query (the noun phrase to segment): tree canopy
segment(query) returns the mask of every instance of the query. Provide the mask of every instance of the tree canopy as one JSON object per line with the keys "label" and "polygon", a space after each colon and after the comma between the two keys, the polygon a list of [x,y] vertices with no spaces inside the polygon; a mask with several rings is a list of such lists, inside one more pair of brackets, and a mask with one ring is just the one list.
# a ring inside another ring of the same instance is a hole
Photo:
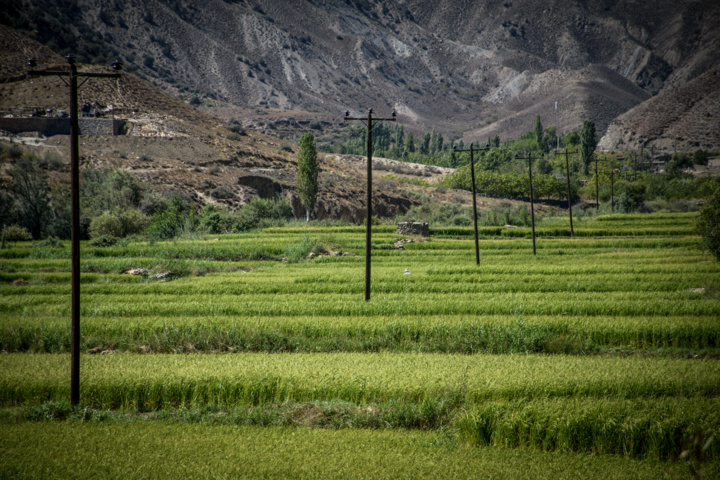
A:
{"label": "tree canopy", "polygon": [[318,187],[318,179],[319,167],[317,159],[317,154],[314,137],[312,133],[308,132],[301,136],[299,143],[298,162],[298,175],[297,180],[301,201],[306,210],[306,221],[309,221],[311,212],[315,209],[317,199]]}

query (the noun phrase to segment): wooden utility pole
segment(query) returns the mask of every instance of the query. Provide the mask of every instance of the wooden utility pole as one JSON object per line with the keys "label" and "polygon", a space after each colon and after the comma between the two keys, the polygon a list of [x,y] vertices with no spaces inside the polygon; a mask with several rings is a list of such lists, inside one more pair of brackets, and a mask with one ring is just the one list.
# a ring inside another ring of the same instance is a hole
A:
{"label": "wooden utility pole", "polygon": [[[71,405],[78,405],[80,396],[79,389],[80,361],[79,357],[80,333],[80,223],[79,200],[79,148],[78,89],[90,78],[120,78],[120,73],[78,73],[75,58],[71,54],[67,59],[69,70],[48,70],[34,71],[37,64],[34,58],[29,59],[28,64],[30,68],[28,76],[58,76],[70,87],[70,150],[71,172],[71,304]],[[117,61],[112,64],[115,71],[120,72],[123,63]],[[84,81],[78,86],[78,77],[85,77]],[[69,77],[66,82],[64,77]]]}
{"label": "wooden utility pole", "polygon": [[472,182],[473,214],[474,226],[475,248],[476,260],[476,264],[479,265],[479,246],[478,227],[477,218],[476,187],[474,163],[474,151],[484,151],[490,149],[489,143],[483,148],[475,148],[471,142],[469,149],[457,149],[454,145],[452,149],[456,152],[463,152],[470,151],[471,178]]}
{"label": "wooden utility pole", "polygon": [[531,211],[532,233],[533,255],[536,255],[536,239],[535,230],[534,207],[532,173],[532,154],[529,152],[527,157],[523,157],[519,155],[516,156],[516,158],[521,159],[527,159],[529,168],[529,187],[530,193]]}
{"label": "wooden utility pole", "polygon": [[574,235],[573,223],[572,212],[572,206],[571,185],[569,163],[569,156],[568,158],[569,151],[565,147],[564,152],[566,163],[566,168],[567,190],[568,204],[568,208],[570,223],[570,236],[573,237]]}
{"label": "wooden utility pole", "polygon": [[373,111],[369,108],[367,117],[350,117],[350,112],[346,110],[344,121],[367,121],[367,190],[366,203],[367,207],[366,230],[366,261],[365,284],[365,301],[370,301],[371,281],[371,242],[372,220],[372,152],[373,148],[372,137],[372,125],[374,121],[396,121],[396,114],[393,110],[391,118],[372,118]]}

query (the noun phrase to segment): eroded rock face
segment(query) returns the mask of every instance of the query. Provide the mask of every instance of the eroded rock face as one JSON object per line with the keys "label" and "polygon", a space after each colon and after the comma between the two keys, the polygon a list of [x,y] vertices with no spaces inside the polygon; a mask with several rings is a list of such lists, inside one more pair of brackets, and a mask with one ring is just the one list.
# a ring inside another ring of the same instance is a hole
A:
{"label": "eroded rock face", "polygon": [[[360,225],[367,217],[367,211],[364,205],[364,192],[358,191],[348,191],[344,192],[335,192],[331,195],[321,195],[310,218],[319,220],[326,219],[339,219]],[[380,217],[392,217],[405,214],[414,205],[419,202],[408,198],[381,193],[373,199],[373,214]],[[305,218],[305,210],[298,193],[287,191],[285,195],[291,205],[295,218]]]}
{"label": "eroded rock face", "polygon": [[283,188],[280,184],[267,177],[259,175],[243,175],[238,178],[237,184],[247,186],[256,190],[259,197],[265,199],[270,199],[275,198],[276,195],[282,192]]}
{"label": "eroded rock face", "polygon": [[398,224],[397,233],[403,235],[417,235],[425,237],[429,237],[429,224],[426,222],[400,222]]}

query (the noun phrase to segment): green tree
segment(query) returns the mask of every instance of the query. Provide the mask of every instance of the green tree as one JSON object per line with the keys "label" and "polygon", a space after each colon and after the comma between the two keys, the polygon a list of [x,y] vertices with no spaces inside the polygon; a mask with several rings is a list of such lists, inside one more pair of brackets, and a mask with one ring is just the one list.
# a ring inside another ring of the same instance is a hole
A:
{"label": "green tree", "polygon": [[553,172],[553,168],[551,164],[547,158],[544,156],[538,159],[535,163],[535,167],[538,173],[548,175]]}
{"label": "green tree", "polygon": [[52,214],[48,176],[46,172],[38,166],[37,157],[30,153],[24,155],[7,171],[12,180],[11,192],[15,194],[16,202],[15,206],[18,210],[18,215],[29,229],[34,239],[39,239],[48,219]]}
{"label": "green tree", "polygon": [[534,131],[535,138],[536,140],[539,147],[543,148],[543,136],[544,130],[542,125],[541,120],[539,115],[536,115],[536,116]]}
{"label": "green tree", "polygon": [[575,131],[573,131],[566,135],[563,139],[564,146],[568,147],[572,146],[576,146],[580,144],[580,136],[579,132]]}
{"label": "green tree", "polygon": [[433,148],[435,152],[441,152],[443,148],[443,146],[444,140],[442,135],[443,134],[437,133],[434,140],[432,149]]}
{"label": "green tree", "polygon": [[319,167],[317,159],[317,154],[314,137],[312,133],[309,132],[302,135],[299,142],[298,163],[298,175],[297,180],[301,201],[306,210],[306,221],[309,221],[311,212],[314,210],[317,200]]}
{"label": "green tree", "polygon": [[547,153],[551,150],[555,149],[557,145],[557,141],[556,126],[550,126],[545,129],[543,134],[542,143],[542,148],[545,153]]}
{"label": "green tree", "polygon": [[410,131],[405,138],[405,152],[408,153],[414,153],[415,151],[415,143],[413,134]]}
{"label": "green tree", "polygon": [[696,150],[693,155],[693,163],[696,165],[707,165],[708,163],[709,156],[708,152],[701,150]]}
{"label": "green tree", "polygon": [[426,155],[430,153],[431,134],[427,132],[424,136],[422,141],[420,145],[420,153]]}
{"label": "green tree", "polygon": [[619,207],[622,212],[627,213],[636,211],[645,202],[647,187],[644,183],[638,181],[626,185],[624,189],[622,189],[619,200]]}
{"label": "green tree", "polygon": [[595,132],[595,125],[593,121],[589,120],[584,120],[580,135],[580,151],[584,169],[584,173],[587,174],[589,170],[589,167],[593,157],[593,154],[597,146],[597,140]]}
{"label": "green tree", "polygon": [[697,230],[703,238],[703,242],[706,248],[720,261],[720,185],[715,188],[713,194],[702,207],[697,222]]}

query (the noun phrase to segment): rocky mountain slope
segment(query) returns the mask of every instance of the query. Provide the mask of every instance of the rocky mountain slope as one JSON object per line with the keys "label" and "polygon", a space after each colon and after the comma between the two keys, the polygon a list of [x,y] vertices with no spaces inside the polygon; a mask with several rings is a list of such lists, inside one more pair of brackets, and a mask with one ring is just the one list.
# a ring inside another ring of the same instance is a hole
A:
{"label": "rocky mountain slope", "polygon": [[713,69],[679,87],[666,90],[656,96],[624,113],[613,121],[599,146],[608,149],[635,149],[651,144],[656,147],[669,150],[674,149],[676,144],[680,150],[699,149],[713,150],[717,148],[720,135],[720,64]]}
{"label": "rocky mountain slope", "polygon": [[[720,4],[714,0],[662,0],[658,1],[610,0],[583,2],[521,0],[478,2],[459,0],[401,0],[394,2],[363,0],[209,0],[200,4],[188,0],[98,1],[10,0],[5,22],[58,46],[77,49],[104,60],[116,54],[160,86],[186,100],[198,101],[213,110],[238,106],[247,122],[253,122],[275,108],[309,111],[340,119],[344,110],[359,111],[372,107],[377,113],[396,109],[406,127],[420,132],[435,128],[444,133],[482,139],[493,133],[508,138],[530,130],[538,113],[546,126],[558,123],[560,131],[576,130],[585,118],[594,119],[601,134],[614,118],[665,89],[681,86],[710,70],[720,57]],[[560,102],[556,121],[554,101]],[[56,28],[62,35],[48,36]]]}
{"label": "rocky mountain slope", "polygon": [[[200,203],[220,204],[234,210],[252,198],[273,198],[279,194],[289,201],[297,217],[305,217],[296,187],[297,147],[285,141],[253,131],[232,132],[224,122],[177,99],[126,71],[119,80],[94,79],[81,86],[79,98],[80,105],[90,102],[102,107],[110,107],[110,114],[126,119],[128,124],[126,135],[80,135],[80,161],[82,167],[125,169],[145,184],[160,192],[177,192]],[[37,57],[40,68],[63,68],[67,63],[58,54],[0,25],[0,54],[6,61],[0,69],[0,110],[6,112],[28,112],[40,105],[55,111],[68,109],[68,88],[59,77],[27,77],[26,57]],[[445,174],[443,169],[379,159],[375,162],[373,210],[380,216],[391,217],[405,213],[411,206],[419,203],[415,192],[422,191],[439,201],[470,204],[469,192],[436,191],[397,180],[403,178],[431,181]],[[365,215],[365,164],[362,158],[320,154],[319,196],[316,218],[340,218],[353,222],[361,222]],[[63,160],[63,170],[55,175],[60,183],[69,183],[69,138],[66,134],[32,141],[15,139],[42,156],[49,154]],[[80,71],[99,70],[103,67],[80,64]],[[0,185],[6,172],[7,165],[0,165]]]}

